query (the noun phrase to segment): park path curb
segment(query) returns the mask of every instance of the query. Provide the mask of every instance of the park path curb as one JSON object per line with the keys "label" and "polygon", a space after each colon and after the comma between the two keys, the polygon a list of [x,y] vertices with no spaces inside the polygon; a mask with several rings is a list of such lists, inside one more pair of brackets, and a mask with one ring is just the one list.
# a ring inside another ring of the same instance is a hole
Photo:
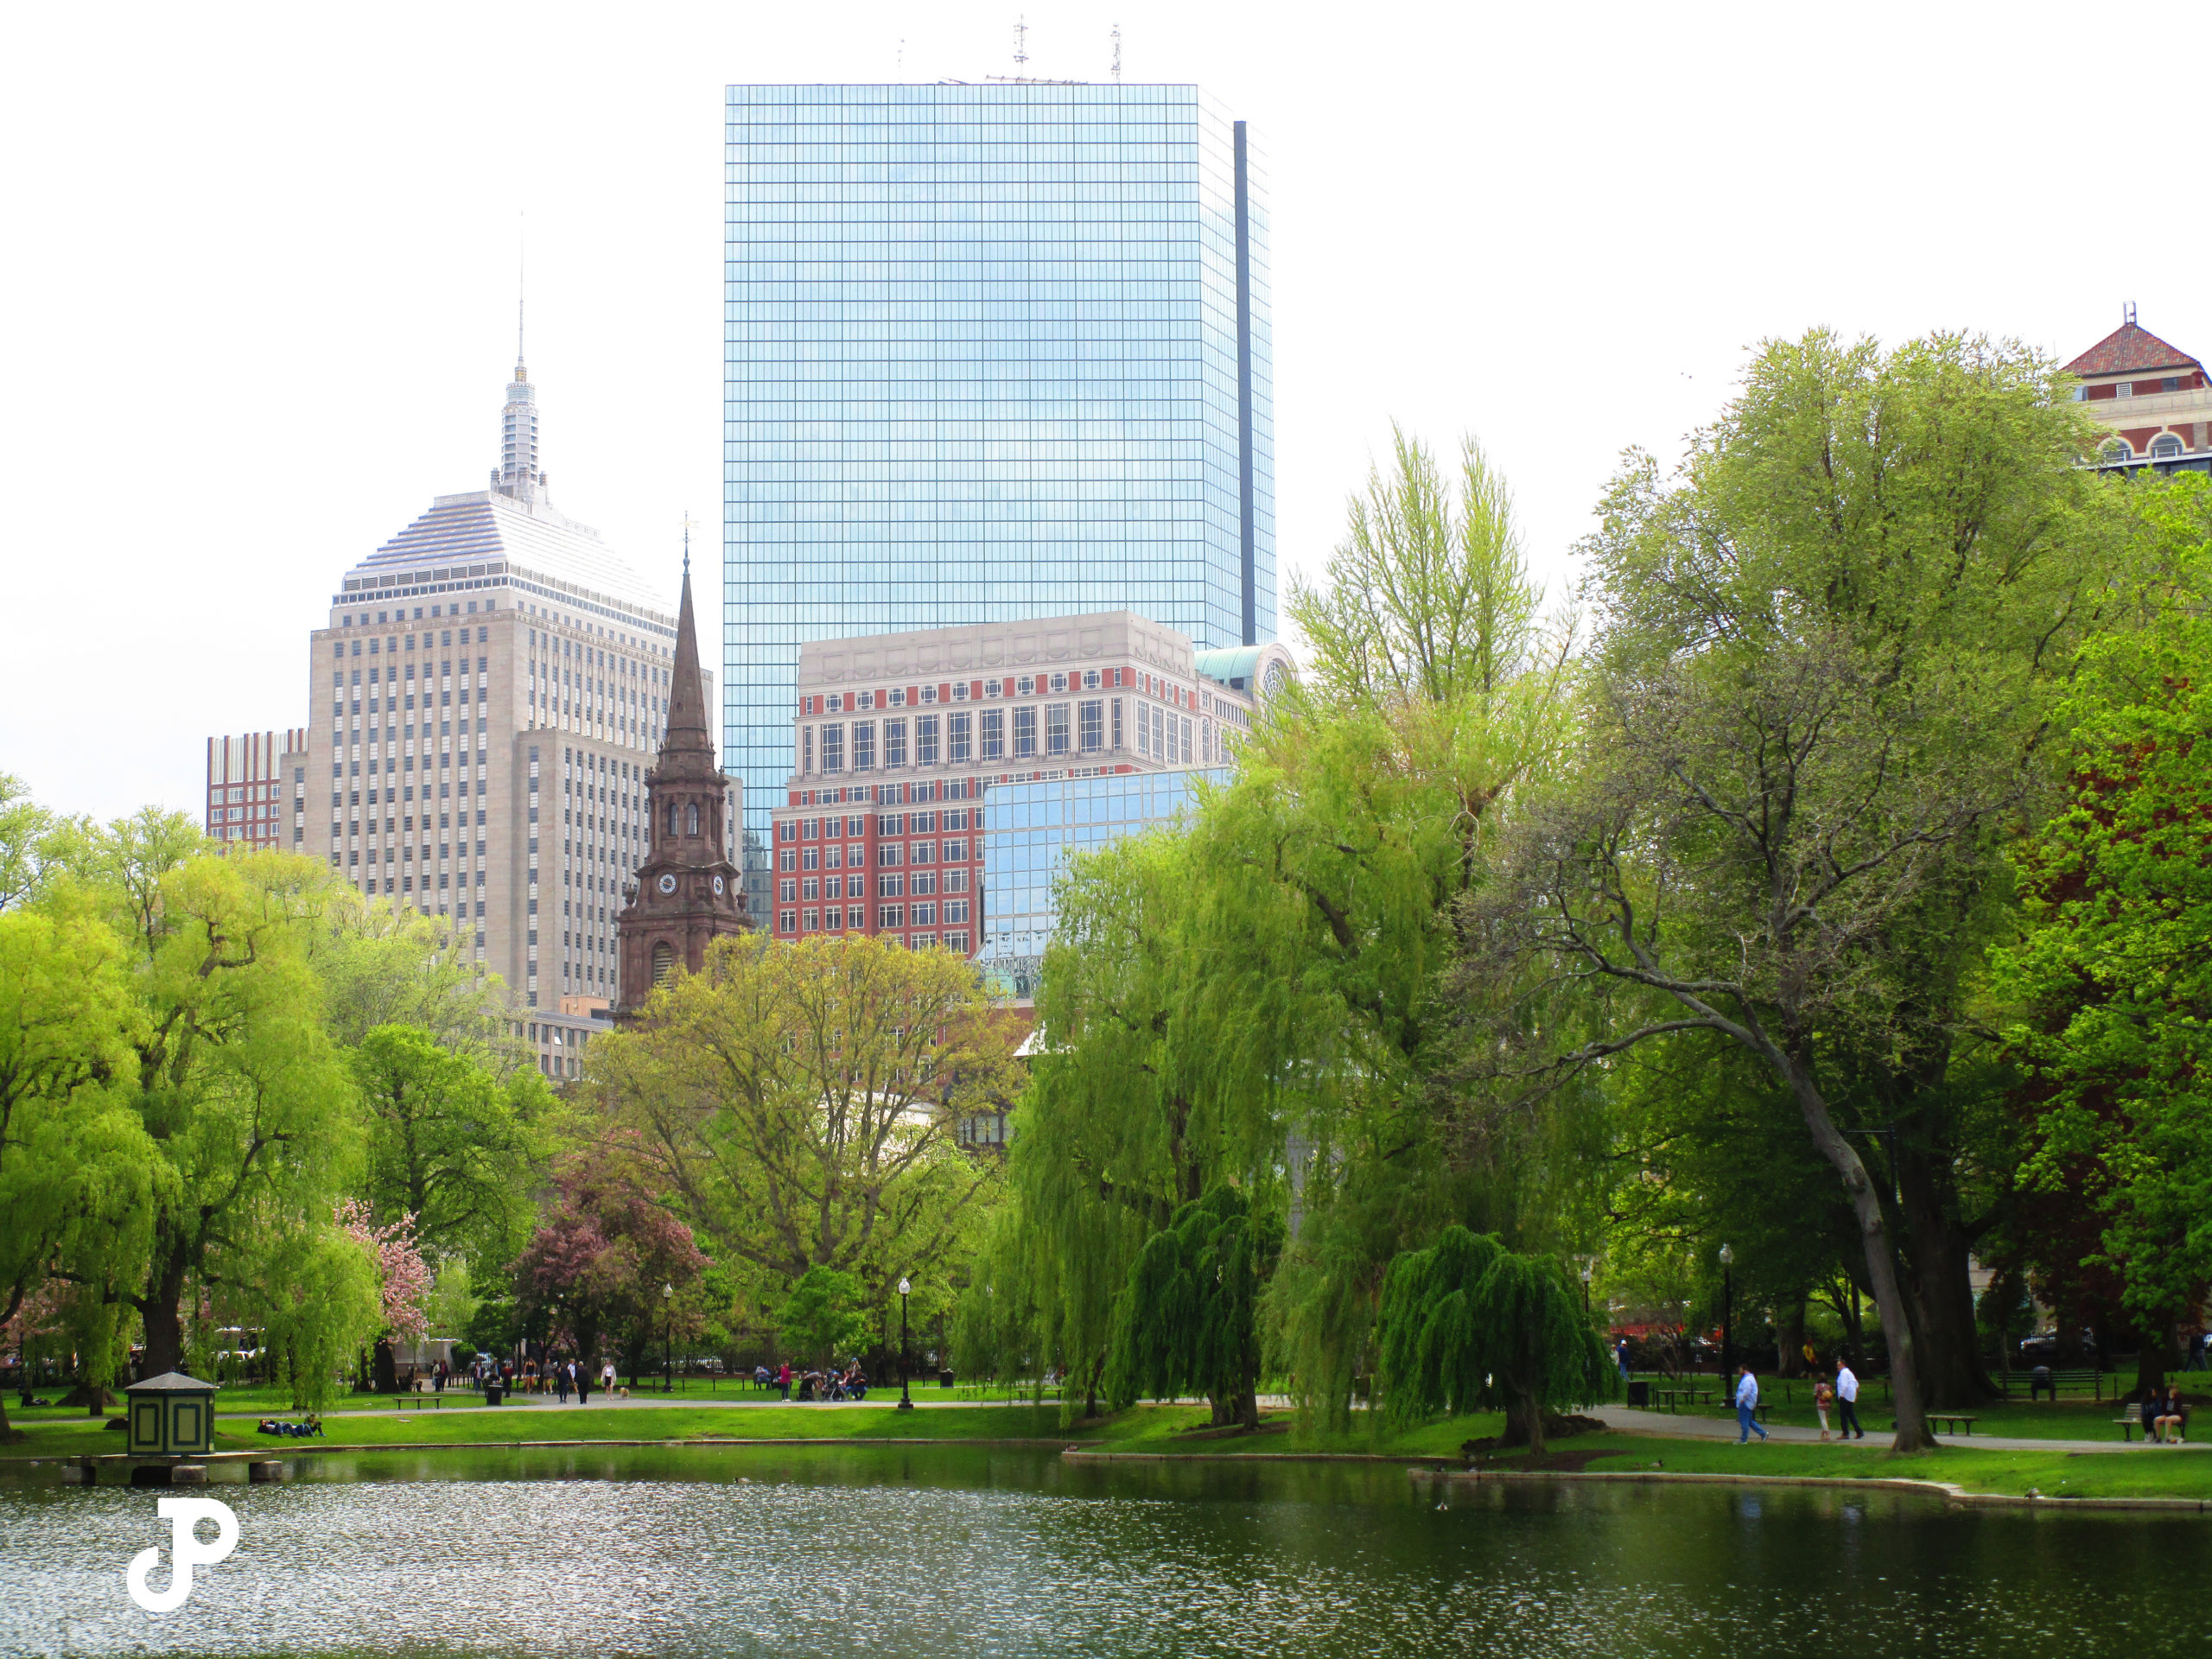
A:
{"label": "park path curb", "polygon": [[1942,1498],[1948,1506],[1967,1508],[2017,1508],[2050,1511],[2095,1510],[2201,1514],[2212,1513],[2212,1500],[2167,1497],[2053,1497],[2049,1496],[1973,1493],[1955,1484],[1903,1477],[1801,1477],[1710,1471],[1489,1471],[1415,1465],[1408,1467],[1409,1478],[1466,1483],[1542,1483],[1548,1482],[1726,1484],[1733,1486],[1885,1490]]}

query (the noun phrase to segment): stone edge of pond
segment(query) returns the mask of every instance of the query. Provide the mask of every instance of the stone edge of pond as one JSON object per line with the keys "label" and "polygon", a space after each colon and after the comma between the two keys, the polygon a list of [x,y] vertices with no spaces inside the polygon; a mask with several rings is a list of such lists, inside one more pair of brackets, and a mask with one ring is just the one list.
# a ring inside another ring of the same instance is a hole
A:
{"label": "stone edge of pond", "polygon": [[1892,1491],[1942,1499],[1949,1506],[1970,1508],[2020,1508],[2050,1511],[2090,1510],[2202,1514],[2212,1510],[2212,1501],[2194,1498],[2145,1497],[2072,1497],[1970,1492],[1955,1484],[1904,1477],[1805,1477],[1712,1471],[1481,1471],[1429,1465],[1408,1467],[1409,1477],[1468,1483],[1543,1483],[1549,1482],[1722,1484],[1726,1485]]}

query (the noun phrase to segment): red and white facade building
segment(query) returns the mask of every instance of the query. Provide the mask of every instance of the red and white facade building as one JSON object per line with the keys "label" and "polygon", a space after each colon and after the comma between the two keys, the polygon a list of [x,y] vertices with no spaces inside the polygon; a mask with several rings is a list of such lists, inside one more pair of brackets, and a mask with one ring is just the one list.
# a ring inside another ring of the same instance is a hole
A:
{"label": "red and white facade building", "polygon": [[980,941],[981,842],[987,788],[1001,784],[1220,766],[1252,723],[1262,687],[1287,671],[1290,654],[1274,645],[1198,653],[1186,637],[1128,611],[803,643],[800,648],[793,751],[797,765],[773,817],[773,937],[794,941],[815,933],[887,935],[913,948],[939,947],[973,956]]}
{"label": "red and white facade building", "polygon": [[2212,470],[2212,387],[2202,362],[2138,326],[2133,304],[2125,308],[2123,326],[2064,367],[2078,382],[2074,394],[2113,435],[2102,442],[2097,464],[2101,471],[2132,472],[2147,467],[2162,472]]}
{"label": "red and white facade building", "polygon": [[255,850],[279,848],[294,850],[302,839],[307,736],[304,728],[211,737],[207,744],[206,831],[212,839],[226,843],[241,843]]}

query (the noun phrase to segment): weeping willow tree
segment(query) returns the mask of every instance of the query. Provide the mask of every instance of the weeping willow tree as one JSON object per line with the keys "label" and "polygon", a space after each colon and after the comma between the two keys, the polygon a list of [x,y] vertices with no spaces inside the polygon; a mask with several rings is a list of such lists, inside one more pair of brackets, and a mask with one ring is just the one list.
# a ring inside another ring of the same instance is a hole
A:
{"label": "weeping willow tree", "polygon": [[1224,787],[1198,786],[1196,805],[1174,831],[1116,843],[1074,861],[1060,885],[1058,933],[1047,953],[1038,999],[1042,1051],[1019,1114],[1012,1168],[1044,1339],[1089,1397],[1101,1377],[1140,1250],[1217,1184],[1283,1195],[1289,1237],[1261,1294],[1260,1319],[1306,1408],[1332,1427],[1348,1421],[1355,1377],[1369,1365],[1376,1296],[1391,1256],[1452,1219],[1477,1218],[1518,1240],[1549,1233],[1551,1160],[1512,1124],[1474,1135],[1449,1078],[1461,1041],[1437,991],[1455,950],[1454,904],[1482,882],[1491,821],[1558,751],[1567,664],[1564,640],[1540,626],[1502,484],[1471,444],[1451,482],[1422,445],[1399,435],[1392,472],[1375,474],[1321,590],[1299,590],[1290,609],[1315,648],[1311,683],[1282,693],[1264,712]]}
{"label": "weeping willow tree", "polygon": [[1545,1447],[1545,1413],[1605,1397],[1613,1375],[1605,1347],[1576,1292],[1554,1258],[1510,1252],[1497,1238],[1453,1225],[1430,1249],[1403,1253],[1392,1263],[1383,1286],[1377,1336],[1386,1411],[1398,1422],[1503,1407],[1506,1418],[1505,1444],[1527,1446],[1538,1457]]}
{"label": "weeping willow tree", "polygon": [[1256,1386],[1262,1361],[1256,1314],[1262,1281],[1281,1241],[1279,1217],[1237,1187],[1224,1184],[1178,1211],[1170,1224],[1147,1241],[1132,1265],[1126,1294],[1121,1302],[1107,1376],[1111,1403],[1120,1411],[1143,1396],[1170,1400],[1193,1392],[1209,1400],[1214,1425],[1257,1428]]}

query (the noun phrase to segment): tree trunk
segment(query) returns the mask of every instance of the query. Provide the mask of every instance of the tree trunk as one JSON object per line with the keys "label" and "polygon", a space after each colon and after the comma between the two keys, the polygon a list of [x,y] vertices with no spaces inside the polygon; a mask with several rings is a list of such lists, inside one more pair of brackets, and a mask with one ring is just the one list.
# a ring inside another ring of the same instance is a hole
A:
{"label": "tree trunk", "polygon": [[168,1249],[158,1253],[149,1270],[146,1296],[137,1303],[144,1336],[143,1376],[153,1377],[179,1370],[183,1363],[184,1336],[181,1304],[187,1269],[187,1252],[181,1241],[168,1241]]}
{"label": "tree trunk", "polygon": [[2137,1399],[2146,1397],[2146,1391],[2164,1389],[2167,1370],[2179,1369],[2182,1362],[2179,1344],[2170,1327],[2155,1337],[2147,1331],[2139,1341],[2138,1368],[2135,1388]]}
{"label": "tree trunk", "polygon": [[1802,1351],[1806,1338],[1807,1298],[1800,1294],[1781,1312],[1777,1323],[1777,1374],[1783,1378],[1797,1378],[1806,1374]]}
{"label": "tree trunk", "polygon": [[1859,1225],[1869,1281],[1889,1344],[1891,1393],[1897,1413],[1897,1429],[1891,1449],[1900,1453],[1927,1450],[1934,1444],[1929,1433],[1913,1343],[1911,1324],[1898,1281],[1879,1198],[1857,1152],[1834,1126],[1825,1101],[1802,1065],[1793,1063],[1788,1067],[1789,1080],[1815,1143],[1840,1174]]}
{"label": "tree trunk", "polygon": [[1531,1459],[1541,1458],[1545,1453],[1544,1414],[1540,1397],[1535,1389],[1516,1386],[1509,1378],[1506,1382],[1505,1427],[1501,1444],[1507,1446],[1528,1446]]}
{"label": "tree trunk", "polygon": [[1903,1279],[1917,1344],[1921,1376],[1931,1407],[1969,1409],[1998,1395],[1981,1360],[1970,1278],[1971,1236],[1956,1219],[1956,1197],[1948,1168],[1926,1154],[1910,1150],[1895,1156],[1901,1193],[1899,1220],[1904,1236]]}

